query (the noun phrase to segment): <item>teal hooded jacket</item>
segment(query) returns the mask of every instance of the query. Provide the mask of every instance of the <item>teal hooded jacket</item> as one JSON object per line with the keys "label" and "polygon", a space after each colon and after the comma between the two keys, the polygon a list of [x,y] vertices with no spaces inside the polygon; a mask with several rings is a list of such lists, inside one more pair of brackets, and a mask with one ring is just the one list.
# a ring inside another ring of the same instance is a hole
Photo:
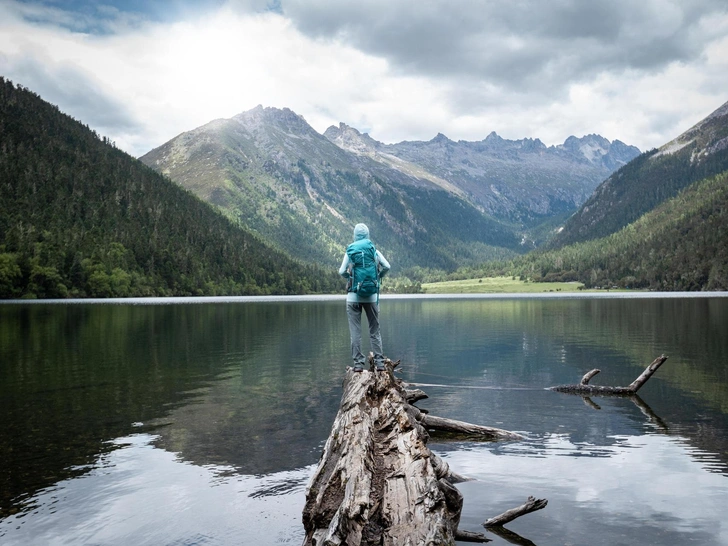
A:
{"label": "teal hooded jacket", "polygon": [[[355,292],[347,292],[347,302],[356,303],[376,303],[378,299],[378,293],[366,298],[361,297]],[[380,280],[390,269],[390,264],[384,257],[379,250],[376,250],[376,258]],[[358,223],[354,229],[354,241],[356,241],[369,238],[369,229],[364,223]],[[342,263],[339,269],[339,274],[346,279],[350,278],[350,262],[348,254],[345,253]]]}

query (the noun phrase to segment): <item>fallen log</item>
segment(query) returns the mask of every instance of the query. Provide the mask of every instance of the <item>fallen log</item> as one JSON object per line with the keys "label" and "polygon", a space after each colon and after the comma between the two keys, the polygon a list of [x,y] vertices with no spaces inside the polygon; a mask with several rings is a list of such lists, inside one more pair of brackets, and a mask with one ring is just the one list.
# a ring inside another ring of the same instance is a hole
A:
{"label": "fallen log", "polygon": [[669,357],[662,355],[657,358],[627,387],[598,386],[588,384],[589,380],[600,372],[597,368],[585,374],[579,384],[550,387],[550,390],[574,394],[589,395],[615,395],[630,396],[635,394]]}
{"label": "fallen log", "polygon": [[[392,362],[387,359],[385,372],[376,372],[370,362],[370,369],[358,373],[348,368],[344,381],[341,403],[317,468],[307,488],[303,519],[306,546],[361,545],[453,545],[455,540],[488,541],[484,535],[457,530],[464,498],[452,484],[467,479],[452,472],[447,464],[429,450],[427,429],[439,426],[441,422],[423,413],[408,402],[405,386],[394,376]],[[478,439],[515,439],[521,436],[507,431],[466,424]]]}

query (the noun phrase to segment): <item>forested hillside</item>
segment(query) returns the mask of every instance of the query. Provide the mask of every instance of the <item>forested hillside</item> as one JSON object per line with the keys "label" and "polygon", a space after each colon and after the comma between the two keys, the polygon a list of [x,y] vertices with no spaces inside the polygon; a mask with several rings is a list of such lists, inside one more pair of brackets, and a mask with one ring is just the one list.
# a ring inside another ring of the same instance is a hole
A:
{"label": "forested hillside", "polygon": [[617,231],[681,191],[695,182],[722,172],[728,169],[728,102],[712,114],[675,139],[659,149],[644,153],[614,173],[598,187],[594,193],[566,223],[563,230],[550,242],[552,248],[606,236]]}
{"label": "forested hillside", "polygon": [[516,275],[532,281],[581,281],[588,287],[616,287],[671,291],[676,290],[728,290],[728,170],[720,174],[695,183],[638,220],[610,236],[567,246],[557,250],[537,251],[506,264],[485,266],[482,270],[460,271],[459,275],[464,278],[500,274]]}
{"label": "forested hillside", "polygon": [[311,292],[333,292],[341,289],[339,276],[295,262],[237,226],[201,200],[118,149],[108,141],[26,89],[0,77],[0,297],[84,297],[243,294],[297,294]]}

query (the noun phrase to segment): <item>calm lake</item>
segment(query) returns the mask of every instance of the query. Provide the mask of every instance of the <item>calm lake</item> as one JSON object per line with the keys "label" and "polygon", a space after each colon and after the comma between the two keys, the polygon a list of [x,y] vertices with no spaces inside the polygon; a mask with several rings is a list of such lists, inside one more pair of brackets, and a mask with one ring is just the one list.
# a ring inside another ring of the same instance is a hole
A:
{"label": "calm lake", "polygon": [[[343,297],[303,298],[162,299],[101,302],[0,304],[0,543],[4,545],[255,545],[300,544],[303,538],[301,515],[307,485],[337,412],[350,347]],[[425,390],[430,398],[417,404],[433,414],[521,432],[527,440],[501,443],[449,442],[434,435],[429,447],[447,460],[454,471],[474,479],[458,485],[465,498],[461,529],[484,532],[481,522],[533,497],[549,499],[547,508],[507,525],[527,545],[728,545],[728,294],[611,294],[602,296],[456,297],[382,297],[381,316],[385,355],[402,361],[399,376]],[[546,387],[577,382],[593,367],[603,370],[591,384],[627,386],[661,353],[670,357],[634,398],[582,397],[549,391]],[[502,537],[488,533],[494,545],[510,544]]]}

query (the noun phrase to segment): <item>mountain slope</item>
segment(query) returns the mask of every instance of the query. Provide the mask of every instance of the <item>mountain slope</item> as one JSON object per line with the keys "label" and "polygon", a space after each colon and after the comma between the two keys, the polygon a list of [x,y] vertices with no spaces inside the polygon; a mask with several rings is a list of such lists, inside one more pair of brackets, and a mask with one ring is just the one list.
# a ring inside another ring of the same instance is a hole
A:
{"label": "mountain slope", "polygon": [[481,209],[498,219],[531,228],[555,216],[573,211],[587,199],[597,185],[618,167],[624,165],[639,154],[639,149],[617,141],[611,142],[597,135],[589,135],[582,138],[570,137],[562,145],[547,147],[538,139],[506,140],[493,133],[480,142],[453,141],[441,134],[427,142],[403,142],[395,144],[383,144],[342,123],[337,127],[329,127],[323,135],[341,147],[361,156],[366,156],[401,171],[416,175],[423,172],[434,182],[446,188],[454,188]]}
{"label": "mountain slope", "polygon": [[179,136],[139,158],[145,163],[224,210],[227,214],[294,256],[312,262],[338,264],[345,246],[351,239],[353,225],[361,221],[369,225],[373,238],[385,254],[391,254],[398,269],[414,266],[452,269],[463,263],[471,263],[522,251],[520,240],[514,229],[484,214],[462,197],[456,188],[445,188],[430,178],[396,170],[365,157],[355,155],[337,146],[311,128],[304,119],[287,109],[258,107],[229,119],[215,121]]}
{"label": "mountain slope", "polygon": [[35,94],[0,77],[0,269],[0,297],[131,296],[293,293],[336,290],[340,284],[335,275],[323,274],[320,269],[299,264],[262,243],[255,235],[240,229],[208,205],[112,145]]}
{"label": "mountain slope", "polygon": [[728,170],[718,175],[697,182],[619,231],[606,237],[574,244],[555,250],[535,252],[514,262],[511,273],[537,280],[580,280],[588,286],[643,288],[654,290],[728,290]]}
{"label": "mountain slope", "polygon": [[695,182],[728,169],[728,102],[709,116],[675,139],[660,148],[643,154],[613,174],[598,187],[594,193],[566,223],[563,229],[551,242],[552,247],[560,247],[573,243],[603,237],[617,231]]}
{"label": "mountain slope", "polygon": [[295,257],[315,263],[336,263],[351,235],[351,227],[359,221],[368,223],[381,250],[397,255],[397,268],[416,266],[451,270],[457,267],[525,252],[534,246],[524,232],[573,211],[612,169],[637,154],[637,149],[593,135],[581,139],[571,138],[562,146],[547,148],[538,141],[506,141],[493,135],[481,143],[454,143],[441,136],[428,143],[382,144],[343,124],[320,135],[291,110],[259,107],[229,119],[217,120],[181,135],[144,155],[140,160],[222,209],[230,216]]}

